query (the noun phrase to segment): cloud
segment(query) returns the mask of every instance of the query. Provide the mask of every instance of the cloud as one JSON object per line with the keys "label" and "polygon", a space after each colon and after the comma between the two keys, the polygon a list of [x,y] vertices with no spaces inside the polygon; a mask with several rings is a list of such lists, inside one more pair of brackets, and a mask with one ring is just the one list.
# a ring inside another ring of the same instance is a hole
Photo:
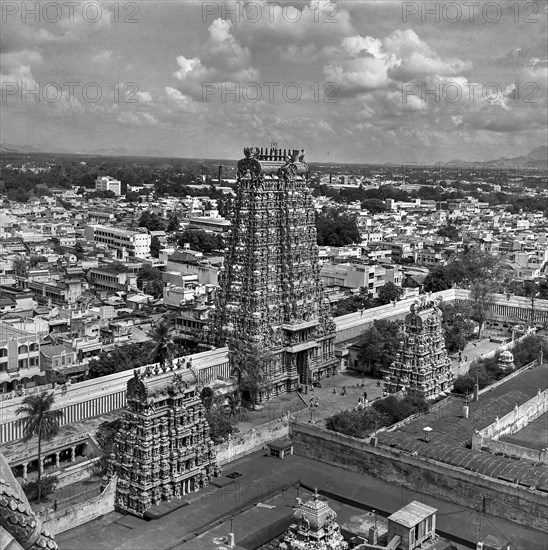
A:
{"label": "cloud", "polygon": [[137,98],[139,103],[143,103],[145,104],[152,103],[152,97],[150,93],[146,91],[142,92],[141,93],[140,91],[135,93],[136,98]]}
{"label": "cloud", "polygon": [[111,50],[102,50],[92,55],[91,58],[92,63],[103,65],[108,63],[112,60],[113,56],[113,51]]}
{"label": "cloud", "polygon": [[395,88],[399,83],[435,75],[448,76],[457,75],[471,68],[471,63],[455,58],[442,58],[411,29],[395,31],[383,39],[357,35],[344,38],[338,48],[328,48],[324,50],[325,56],[333,59],[337,62],[324,65],[324,75],[338,85],[343,95],[354,96],[362,92],[371,90]]}
{"label": "cloud", "polygon": [[201,49],[200,57],[189,58],[181,54],[177,58],[178,70],[172,74],[181,82],[179,90],[195,98],[201,98],[203,85],[207,83],[250,82],[258,79],[259,73],[252,65],[252,57],[249,48],[241,45],[232,34],[233,22],[219,18],[214,20],[208,28],[209,38]]}
{"label": "cloud", "polygon": [[158,122],[157,118],[153,115],[147,112],[138,112],[124,111],[118,115],[116,120],[120,123],[126,125],[138,126],[149,125],[156,125]]}

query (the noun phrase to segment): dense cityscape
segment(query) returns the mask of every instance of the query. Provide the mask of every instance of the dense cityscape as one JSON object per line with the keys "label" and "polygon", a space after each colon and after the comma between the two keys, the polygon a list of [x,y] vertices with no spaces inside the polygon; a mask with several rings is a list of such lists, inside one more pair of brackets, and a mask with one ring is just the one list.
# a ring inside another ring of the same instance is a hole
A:
{"label": "dense cityscape", "polygon": [[[417,144],[425,106],[403,107],[420,88],[415,78],[473,76],[472,67],[490,63],[455,39],[451,55],[436,52],[418,37],[423,32],[441,52],[443,43],[419,2],[396,2],[399,8],[315,0],[289,3],[260,1],[162,5],[154,17],[142,1],[110,6],[112,18],[150,17],[146,31],[167,44],[179,16],[190,36],[181,38],[176,87],[163,87],[183,118],[179,131],[162,119],[170,104],[141,89],[135,112],[117,104],[101,127],[105,103],[63,107],[43,117],[38,110],[52,106],[18,103],[14,86],[29,86],[51,46],[61,61],[74,37],[68,19],[51,23],[42,7],[30,28],[23,14],[25,3],[2,6],[2,29],[13,18],[6,45],[2,41],[2,140],[0,150],[0,550],[30,549],[443,550],[547,550],[548,542],[548,156],[545,124],[505,132],[475,104],[449,117],[460,133],[438,126],[429,151]],[[265,45],[272,44],[288,80],[297,74],[288,60],[303,55],[320,64],[339,95],[336,102],[309,100],[207,102],[227,85],[251,80]],[[508,67],[526,53],[545,94],[537,48],[546,35],[546,11],[543,25],[529,37],[517,11],[516,35],[528,45],[494,66]],[[529,106],[517,101],[517,86],[504,94],[497,116],[546,118],[546,97]],[[76,1],[76,30],[82,43],[114,24],[101,22],[90,31],[87,7],[79,19]],[[119,26],[128,51],[95,53],[103,67],[129,54],[134,30]],[[334,127],[351,100],[363,101],[356,128]],[[321,40],[306,29],[321,17],[339,17]],[[120,119],[127,143],[106,129],[100,148],[94,136],[112,123],[112,114]],[[454,102],[445,99],[427,115],[434,126]],[[249,20],[251,4],[272,18],[254,28]],[[454,32],[447,8],[431,1],[449,34]],[[300,121],[318,130],[318,135],[286,124],[301,108]],[[124,71],[153,70],[159,63],[143,54],[143,69],[131,64]],[[390,25],[376,30],[364,15],[379,21],[391,14]],[[396,84],[408,94],[398,107],[393,101]],[[172,132],[181,131],[183,149],[171,147]],[[26,116],[36,117],[38,132],[29,132]],[[354,147],[361,140],[372,147],[367,155]],[[228,110],[244,119],[236,131]],[[484,24],[493,16],[482,0]],[[467,115],[486,126],[472,130]],[[56,127],[55,116],[66,117],[70,124]],[[128,79],[114,87],[116,93],[132,84]],[[301,35],[289,15],[302,19]],[[197,127],[187,143],[189,121]],[[400,108],[396,131],[391,117]],[[87,115],[86,132],[77,129]],[[484,160],[446,160],[459,156]],[[270,117],[273,104],[281,118]]]}

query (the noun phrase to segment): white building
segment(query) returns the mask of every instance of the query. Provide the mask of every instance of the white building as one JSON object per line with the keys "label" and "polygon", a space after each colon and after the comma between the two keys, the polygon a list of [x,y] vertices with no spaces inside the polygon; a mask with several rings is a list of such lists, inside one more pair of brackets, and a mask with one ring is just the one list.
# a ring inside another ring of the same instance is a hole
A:
{"label": "white building", "polygon": [[146,258],[150,256],[150,252],[151,238],[150,234],[144,231],[134,231],[99,225],[87,225],[85,229],[85,236],[87,241],[106,244],[109,248],[116,250],[119,259],[124,259],[132,257]]}
{"label": "white building", "polygon": [[95,187],[96,191],[112,191],[117,196],[121,196],[121,181],[115,179],[108,176],[98,176],[95,182]]}

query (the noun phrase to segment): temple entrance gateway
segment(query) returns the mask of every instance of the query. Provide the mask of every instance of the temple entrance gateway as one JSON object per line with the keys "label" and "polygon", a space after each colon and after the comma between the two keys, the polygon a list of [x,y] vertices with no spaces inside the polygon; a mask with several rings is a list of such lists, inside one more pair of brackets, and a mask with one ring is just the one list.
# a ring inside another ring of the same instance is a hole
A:
{"label": "temple entrance gateway", "polygon": [[[257,401],[267,399],[282,391],[295,391],[301,383],[310,383],[314,377],[322,377],[335,372],[337,363],[334,351],[335,327],[319,276],[320,271],[313,204],[309,186],[310,176],[308,166],[304,160],[304,151],[285,149],[263,149],[249,147],[244,149],[245,158],[238,162],[237,191],[234,207],[230,215],[231,229],[228,233],[228,249],[223,270],[220,277],[215,309],[209,331],[211,342],[219,347],[228,343],[231,365],[246,346],[265,353],[276,368],[269,368],[263,390],[257,393]],[[322,353],[316,353],[320,341],[324,339]],[[254,351],[243,351],[252,358]]]}

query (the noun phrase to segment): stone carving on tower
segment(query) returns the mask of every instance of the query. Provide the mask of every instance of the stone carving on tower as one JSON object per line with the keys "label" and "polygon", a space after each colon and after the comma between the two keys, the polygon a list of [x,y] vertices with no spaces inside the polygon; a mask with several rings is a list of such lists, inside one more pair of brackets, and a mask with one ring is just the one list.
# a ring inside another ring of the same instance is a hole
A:
{"label": "stone carving on tower", "polygon": [[335,326],[321,282],[315,223],[315,213],[309,187],[309,169],[304,160],[304,150],[261,149],[247,146],[244,150],[245,157],[238,162],[237,193],[231,219],[232,224],[222,273],[210,330],[212,343],[219,346],[228,344],[229,350],[233,350],[237,341],[243,341],[266,353],[269,358],[267,382],[255,398],[259,402],[284,392],[296,390],[300,383],[309,383],[335,373],[337,362],[334,354]]}
{"label": "stone carving on tower", "polygon": [[212,476],[218,476],[221,470],[217,465],[214,445],[209,436],[209,428],[200,396],[196,377],[191,369],[161,368],[157,365],[146,367],[143,374],[137,369],[127,385],[127,403],[122,426],[115,440],[115,452],[111,456],[109,475],[117,474],[116,508],[141,517],[150,507],[164,501],[168,501],[207,486]]}
{"label": "stone carving on tower", "polygon": [[393,393],[403,390],[419,392],[425,399],[433,399],[453,389],[454,375],[446,349],[442,326],[443,315],[440,309],[438,300],[431,301],[425,297],[421,301],[417,300],[411,305],[410,312],[405,318],[403,330],[403,339],[400,343],[399,351],[396,355],[396,361],[391,364],[384,377],[384,393]]}
{"label": "stone carving on tower", "polygon": [[288,530],[278,546],[279,550],[346,550],[348,546],[341,533],[340,528],[336,521],[337,514],[331,509],[326,501],[320,500],[317,490],[308,502],[304,503],[298,497],[293,516],[295,521]]}

